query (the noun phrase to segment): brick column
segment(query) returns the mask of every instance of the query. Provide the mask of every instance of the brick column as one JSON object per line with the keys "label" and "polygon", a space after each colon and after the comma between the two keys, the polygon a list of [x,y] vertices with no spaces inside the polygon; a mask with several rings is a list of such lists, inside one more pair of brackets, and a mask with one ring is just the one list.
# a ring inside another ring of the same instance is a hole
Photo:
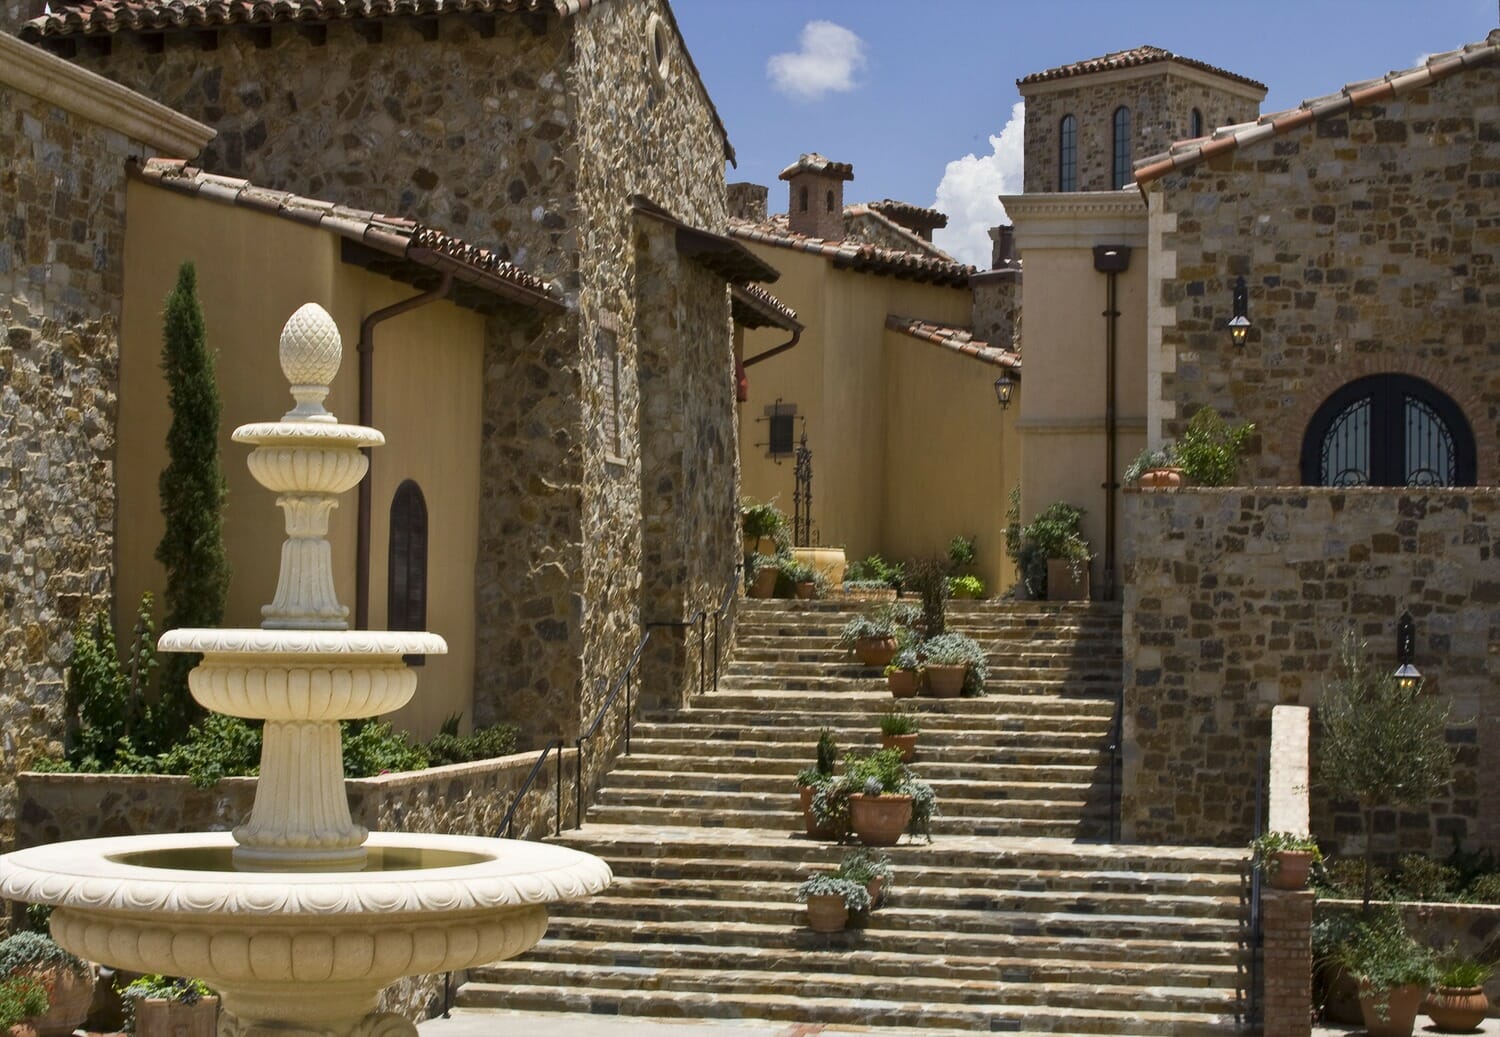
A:
{"label": "brick column", "polygon": [[1264,1007],[1263,1033],[1277,1037],[1310,1037],[1312,1001],[1311,982],[1312,957],[1310,932],[1315,896],[1310,890],[1284,891],[1262,889],[1262,906]]}

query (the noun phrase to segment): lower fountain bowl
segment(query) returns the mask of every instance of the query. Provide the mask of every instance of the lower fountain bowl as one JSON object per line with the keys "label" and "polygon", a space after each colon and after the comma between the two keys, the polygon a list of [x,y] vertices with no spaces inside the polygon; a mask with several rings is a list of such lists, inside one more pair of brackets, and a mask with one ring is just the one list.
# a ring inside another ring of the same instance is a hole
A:
{"label": "lower fountain bowl", "polygon": [[57,942],[82,957],[124,969],[199,977],[220,992],[231,1021],[226,1032],[248,1034],[260,1026],[296,1027],[332,1035],[401,1034],[411,1029],[398,1019],[373,1015],[380,990],[404,976],[447,972],[514,957],[533,946],[545,933],[548,903],[581,898],[606,888],[612,875],[599,858],[548,844],[468,837],[396,833],[371,834],[366,868],[356,872],[239,872],[230,863],[235,843],[227,832],[87,840],[26,849],[0,858],[0,898],[55,905],[51,925]]}

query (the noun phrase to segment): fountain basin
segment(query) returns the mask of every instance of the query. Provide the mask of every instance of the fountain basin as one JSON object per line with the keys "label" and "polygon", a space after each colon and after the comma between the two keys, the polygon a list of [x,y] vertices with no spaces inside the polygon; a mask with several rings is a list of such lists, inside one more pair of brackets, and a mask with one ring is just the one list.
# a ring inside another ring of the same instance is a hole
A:
{"label": "fountain basin", "polygon": [[60,944],[82,957],[131,970],[200,977],[220,992],[234,1026],[291,1025],[338,1035],[363,1034],[375,1019],[392,1035],[416,1031],[391,1017],[373,1015],[380,990],[403,976],[453,971],[515,956],[534,945],[546,931],[546,904],[590,895],[607,887],[612,875],[603,860],[564,847],[519,841],[409,833],[371,833],[364,870],[288,873],[234,871],[230,863],[237,843],[229,833],[188,833],[75,841],[17,851],[0,859],[0,898],[53,905],[52,933]]}

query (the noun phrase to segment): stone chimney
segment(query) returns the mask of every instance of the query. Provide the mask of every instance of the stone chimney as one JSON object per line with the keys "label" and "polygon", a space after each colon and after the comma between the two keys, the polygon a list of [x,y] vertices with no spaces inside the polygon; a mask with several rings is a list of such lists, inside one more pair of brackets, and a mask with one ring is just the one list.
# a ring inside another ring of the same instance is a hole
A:
{"label": "stone chimney", "polygon": [[788,219],[791,232],[831,241],[841,241],[845,236],[843,183],[854,178],[851,164],[834,162],[816,153],[802,154],[798,160],[780,173],[778,178],[789,183]]}
{"label": "stone chimney", "polygon": [[1013,225],[1001,225],[989,229],[987,233],[992,241],[992,269],[1006,269],[1017,265],[1018,261],[1016,251]]}
{"label": "stone chimney", "polygon": [[753,222],[764,222],[768,216],[768,187],[748,182],[737,182],[726,185],[728,215]]}

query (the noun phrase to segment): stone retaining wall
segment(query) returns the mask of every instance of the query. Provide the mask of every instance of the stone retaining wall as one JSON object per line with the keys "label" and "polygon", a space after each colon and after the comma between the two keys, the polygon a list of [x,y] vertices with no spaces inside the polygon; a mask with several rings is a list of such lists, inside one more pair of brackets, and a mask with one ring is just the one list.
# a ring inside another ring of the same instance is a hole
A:
{"label": "stone retaining wall", "polygon": [[[1128,840],[1234,845],[1250,838],[1258,758],[1268,746],[1270,710],[1277,704],[1315,705],[1335,670],[1341,638],[1351,626],[1367,643],[1370,662],[1394,668],[1394,626],[1405,607],[1417,622],[1416,662],[1432,691],[1452,704],[1448,737],[1458,758],[1451,788],[1426,810],[1378,816],[1376,850],[1385,855],[1414,850],[1447,853],[1454,835],[1471,847],[1500,843],[1500,808],[1478,794],[1479,776],[1500,762],[1500,594],[1500,490],[1392,490],[1266,489],[1133,490],[1125,494],[1124,713],[1123,829]],[[1364,835],[1352,804],[1334,803],[1318,786],[1314,729],[1311,801],[1313,833],[1349,854],[1361,852]]]}

